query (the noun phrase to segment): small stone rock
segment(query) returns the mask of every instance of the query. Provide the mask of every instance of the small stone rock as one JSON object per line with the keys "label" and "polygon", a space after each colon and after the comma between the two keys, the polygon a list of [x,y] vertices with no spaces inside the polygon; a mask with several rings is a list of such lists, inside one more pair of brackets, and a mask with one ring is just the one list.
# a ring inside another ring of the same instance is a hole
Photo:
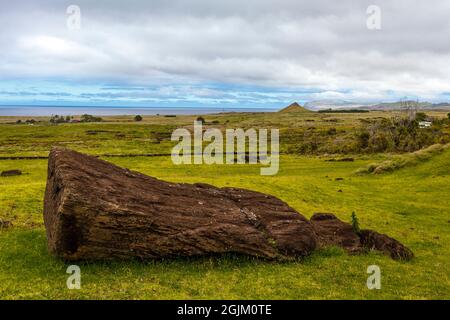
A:
{"label": "small stone rock", "polygon": [[414,256],[413,252],[398,241],[386,235],[376,232],[372,230],[362,230],[360,236],[362,245],[367,248],[377,250],[389,255],[392,259],[411,260]]}
{"label": "small stone rock", "polygon": [[320,247],[334,246],[338,246],[343,248],[350,253],[355,253],[362,252],[362,248],[359,237],[353,230],[351,225],[340,220],[333,214],[329,213],[315,213],[310,220],[318,236]]}
{"label": "small stone rock", "polygon": [[15,176],[22,175],[22,172],[19,170],[6,170],[8,171],[3,171],[1,174],[2,177]]}
{"label": "small stone rock", "polygon": [[411,260],[414,256],[412,251],[396,240],[385,235],[372,230],[361,230],[360,234],[356,233],[351,225],[338,219],[336,216],[330,213],[315,213],[310,220],[315,230],[318,237],[319,246],[323,247],[332,245],[341,247],[350,253],[362,253],[366,249],[372,249],[380,251],[394,259]]}

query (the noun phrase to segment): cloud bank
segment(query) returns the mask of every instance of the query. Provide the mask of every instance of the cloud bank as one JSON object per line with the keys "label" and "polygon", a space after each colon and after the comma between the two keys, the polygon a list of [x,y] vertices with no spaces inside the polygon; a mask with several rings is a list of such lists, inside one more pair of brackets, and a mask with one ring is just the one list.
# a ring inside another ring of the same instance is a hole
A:
{"label": "cloud bank", "polygon": [[[374,1],[287,1],[247,0],[209,1],[205,0],[139,1],[20,1],[2,4],[0,16],[0,104],[33,104],[53,102],[62,104],[185,105],[275,106],[295,100],[339,99],[357,101],[393,100],[405,96],[435,101],[448,101],[450,96],[450,2],[443,0],[429,2],[414,0],[376,1],[381,11],[381,30],[367,29],[367,8]],[[81,10],[81,30],[67,29],[67,6],[76,4]]]}

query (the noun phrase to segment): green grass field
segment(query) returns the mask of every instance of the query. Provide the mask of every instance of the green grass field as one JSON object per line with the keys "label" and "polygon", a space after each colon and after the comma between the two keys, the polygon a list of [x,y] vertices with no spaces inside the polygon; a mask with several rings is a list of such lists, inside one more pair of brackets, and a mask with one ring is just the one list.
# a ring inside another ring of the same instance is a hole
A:
{"label": "green grass field", "polygon": [[[46,159],[15,160],[7,159],[0,160],[0,170],[20,169],[24,172],[22,176],[0,178],[0,219],[11,222],[12,226],[0,229],[0,299],[356,299],[450,299],[450,148],[429,159],[393,172],[377,175],[359,175],[355,172],[371,163],[386,160],[390,155],[354,155],[355,162],[328,162],[328,156],[305,156],[286,154],[281,156],[279,173],[275,176],[261,176],[257,165],[198,165],[174,166],[169,157],[110,157],[104,158],[118,165],[162,179],[178,182],[203,182],[219,186],[241,187],[268,193],[278,197],[309,218],[315,212],[331,212],[348,222],[352,211],[356,212],[363,228],[371,228],[394,237],[412,249],[416,257],[411,262],[398,262],[376,252],[353,257],[336,248],[324,249],[302,260],[287,263],[269,262],[246,257],[230,255],[226,256],[141,262],[81,263],[82,282],[80,290],[68,290],[66,284],[68,263],[48,255],[42,213],[43,197],[46,179]],[[126,122],[127,118],[116,117],[105,123],[94,124],[38,125],[33,126],[6,124],[0,124],[0,157],[46,155],[51,145],[62,145],[92,154],[170,153],[171,142],[166,139],[167,135],[174,128],[191,124],[194,117],[178,117],[174,119],[147,116],[142,123]],[[284,128],[309,126],[311,122],[304,119],[315,119],[315,126],[329,126],[326,117],[339,118],[337,127],[350,129],[356,117],[380,117],[380,112],[366,115],[325,115],[309,114],[289,116],[249,115],[236,114],[208,116],[207,121],[216,120],[231,127],[276,126],[283,122]],[[381,290],[369,290],[366,285],[368,265],[378,265],[381,269]],[[156,144],[154,134],[164,137]],[[97,129],[96,135],[86,133]]]}

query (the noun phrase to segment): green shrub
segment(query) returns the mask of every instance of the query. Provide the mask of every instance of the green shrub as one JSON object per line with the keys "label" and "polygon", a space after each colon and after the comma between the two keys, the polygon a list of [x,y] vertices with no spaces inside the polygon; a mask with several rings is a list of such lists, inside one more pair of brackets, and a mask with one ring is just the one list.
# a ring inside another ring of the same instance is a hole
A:
{"label": "green shrub", "polygon": [[101,122],[102,120],[102,118],[100,117],[96,117],[92,115],[87,114],[83,114],[81,117],[81,122]]}
{"label": "green shrub", "polygon": [[424,121],[428,118],[426,114],[422,112],[417,112],[416,115],[415,119],[417,120],[415,121]]}
{"label": "green shrub", "polygon": [[363,128],[360,132],[356,134],[357,139],[358,143],[358,149],[361,150],[367,149],[369,145],[370,134],[367,130],[367,128]]}
{"label": "green shrub", "polygon": [[359,221],[355,213],[356,212],[352,212],[351,219],[351,224],[354,232],[359,235],[361,232],[360,228]]}
{"label": "green shrub", "polygon": [[332,127],[333,128],[329,128],[327,131],[327,135],[336,135],[337,131],[336,128]]}
{"label": "green shrub", "polygon": [[[427,129],[423,129],[419,128],[418,121],[411,121],[408,119],[383,119],[364,124],[356,134],[357,148],[356,152],[374,153],[391,152],[413,152],[422,148],[441,142],[443,137],[449,135],[443,133],[439,128]],[[426,117],[426,115],[418,113],[418,118]]]}

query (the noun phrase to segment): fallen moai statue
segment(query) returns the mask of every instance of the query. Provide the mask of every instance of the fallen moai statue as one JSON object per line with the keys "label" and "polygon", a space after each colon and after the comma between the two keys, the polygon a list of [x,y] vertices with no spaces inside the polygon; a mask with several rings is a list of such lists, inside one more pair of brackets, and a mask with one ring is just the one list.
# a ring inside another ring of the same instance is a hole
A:
{"label": "fallen moai statue", "polygon": [[150,259],[184,256],[196,256],[226,253],[239,253],[268,259],[285,260],[306,256],[319,247],[336,244],[351,252],[361,252],[365,247],[382,251],[396,258],[408,259],[413,257],[412,252],[397,241],[373,231],[362,231],[360,236],[354,233],[350,225],[329,214],[316,214],[310,221],[279,199],[262,193],[236,188],[219,188],[205,184],[188,184],[167,182],[119,167],[100,159],[63,148],[53,148],[49,154],[48,175],[44,204],[44,219],[50,253],[68,260],[99,260],[135,258]]}

